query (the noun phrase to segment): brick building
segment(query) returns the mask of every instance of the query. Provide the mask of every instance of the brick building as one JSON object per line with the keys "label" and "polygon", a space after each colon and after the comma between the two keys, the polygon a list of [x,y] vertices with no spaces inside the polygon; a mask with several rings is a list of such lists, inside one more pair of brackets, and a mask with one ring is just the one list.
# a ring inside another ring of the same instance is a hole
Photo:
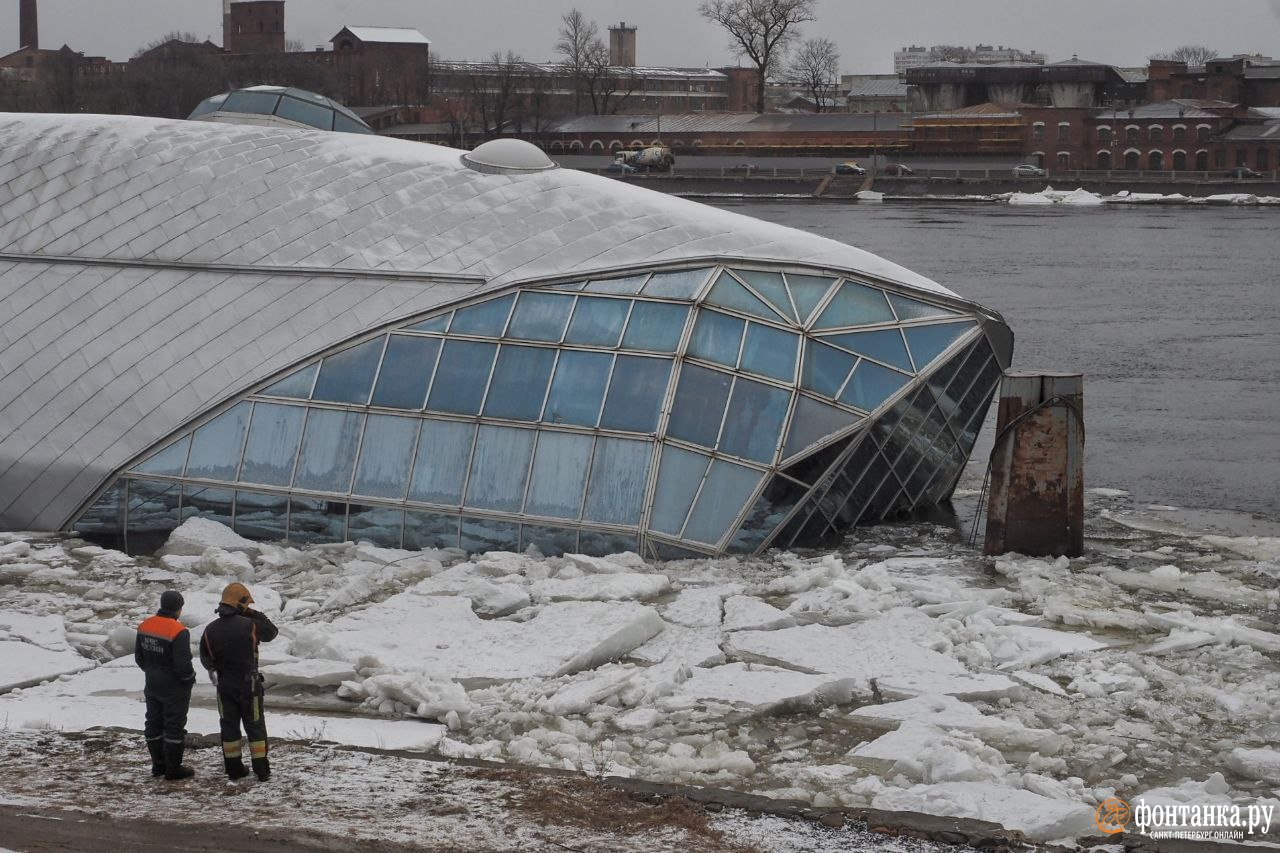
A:
{"label": "brick building", "polygon": [[228,52],[234,54],[251,54],[284,53],[286,49],[285,38],[285,4],[283,0],[224,0],[223,31],[223,45]]}

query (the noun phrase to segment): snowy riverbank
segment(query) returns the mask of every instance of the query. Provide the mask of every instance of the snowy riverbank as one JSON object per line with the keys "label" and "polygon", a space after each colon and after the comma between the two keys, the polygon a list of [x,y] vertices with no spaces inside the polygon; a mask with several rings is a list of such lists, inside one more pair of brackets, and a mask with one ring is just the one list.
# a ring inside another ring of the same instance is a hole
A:
{"label": "snowy riverbank", "polygon": [[[1124,494],[1099,489],[1090,495],[1089,553],[1076,561],[980,557],[949,528],[925,524],[871,528],[834,553],[648,564],[633,556],[605,558],[397,551],[353,544],[296,549],[248,542],[211,523],[187,523],[159,559],[129,557],[81,543],[0,533],[0,691],[0,721],[6,729],[76,731],[98,726],[141,727],[141,678],[130,657],[133,629],[167,586],[185,592],[185,617],[197,641],[223,583],[242,579],[282,628],[281,639],[263,648],[272,735],[490,759],[733,789],[810,802],[981,818],[1047,841],[1096,834],[1095,809],[1105,799],[1272,804],[1280,793],[1280,639],[1280,538],[1224,536],[1171,521],[1168,508],[1131,506]],[[201,679],[189,729],[216,732],[211,687]]]}

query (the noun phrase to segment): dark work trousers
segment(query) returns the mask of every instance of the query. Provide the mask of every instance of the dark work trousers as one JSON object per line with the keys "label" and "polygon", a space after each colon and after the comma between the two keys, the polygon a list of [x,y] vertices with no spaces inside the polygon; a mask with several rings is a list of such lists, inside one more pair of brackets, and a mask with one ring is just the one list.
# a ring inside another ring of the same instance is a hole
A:
{"label": "dark work trousers", "polygon": [[267,735],[263,710],[263,683],[261,678],[241,677],[218,680],[217,693],[220,721],[221,739],[225,758],[232,760],[241,758],[240,731],[242,725],[250,747],[250,758],[263,759],[267,757]]}
{"label": "dark work trousers", "polygon": [[183,743],[186,735],[185,727],[189,708],[192,685],[182,683],[166,672],[153,671],[147,673],[145,691],[146,711],[144,732],[147,742],[162,740],[172,743]]}

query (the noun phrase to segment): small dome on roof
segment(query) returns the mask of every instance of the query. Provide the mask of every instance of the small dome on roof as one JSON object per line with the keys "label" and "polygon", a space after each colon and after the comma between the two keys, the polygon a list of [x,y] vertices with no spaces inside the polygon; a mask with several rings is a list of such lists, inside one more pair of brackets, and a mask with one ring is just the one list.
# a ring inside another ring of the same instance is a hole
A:
{"label": "small dome on roof", "polygon": [[514,139],[496,139],[483,143],[461,157],[464,164],[477,171],[500,174],[505,173],[532,172],[558,168],[539,147],[525,141]]}

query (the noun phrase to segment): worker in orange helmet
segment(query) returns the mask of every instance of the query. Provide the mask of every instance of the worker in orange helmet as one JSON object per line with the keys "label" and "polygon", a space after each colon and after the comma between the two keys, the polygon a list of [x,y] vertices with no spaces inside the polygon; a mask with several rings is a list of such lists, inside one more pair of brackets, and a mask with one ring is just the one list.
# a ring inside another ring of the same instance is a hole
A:
{"label": "worker in orange helmet", "polygon": [[146,712],[144,733],[152,763],[152,774],[172,781],[193,777],[195,771],[181,763],[185,747],[186,724],[192,688],[196,680],[188,629],[178,621],[185,601],[177,590],[168,590],[161,595],[159,611],[141,623],[137,630],[135,642],[135,662],[145,673],[145,690]]}
{"label": "worker in orange helmet", "polygon": [[279,630],[266,616],[250,607],[255,601],[242,583],[230,583],[224,590],[216,612],[218,618],[206,626],[200,646],[201,662],[216,685],[225,771],[230,779],[241,779],[249,774],[242,761],[241,724],[249,741],[252,770],[261,782],[270,778],[266,729],[263,708],[263,681],[258,668],[258,642],[269,642],[277,636]]}

